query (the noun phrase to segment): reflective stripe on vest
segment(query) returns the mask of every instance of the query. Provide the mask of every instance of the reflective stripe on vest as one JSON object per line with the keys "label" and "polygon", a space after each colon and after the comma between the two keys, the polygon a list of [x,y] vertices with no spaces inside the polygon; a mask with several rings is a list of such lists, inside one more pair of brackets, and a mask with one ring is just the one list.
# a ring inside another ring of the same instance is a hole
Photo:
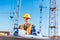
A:
{"label": "reflective stripe on vest", "polygon": [[[26,32],[28,35],[31,34],[32,26],[32,24],[29,24],[27,29]],[[24,24],[22,24],[20,28],[22,30],[24,30]]]}

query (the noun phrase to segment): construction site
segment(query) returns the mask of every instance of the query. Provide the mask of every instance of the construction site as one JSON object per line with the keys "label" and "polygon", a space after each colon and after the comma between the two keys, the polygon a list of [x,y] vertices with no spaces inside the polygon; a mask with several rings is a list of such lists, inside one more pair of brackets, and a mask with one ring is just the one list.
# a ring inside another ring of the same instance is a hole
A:
{"label": "construction site", "polygon": [[[20,24],[18,23],[22,20],[18,18],[20,18],[21,10],[20,10],[22,6],[22,0],[17,0],[17,3],[16,8],[12,8],[14,9],[12,13],[10,11],[9,15],[11,16],[9,16],[11,20],[10,22],[10,26],[14,25],[13,26],[11,31],[12,31],[14,32],[6,31],[0,31],[0,40],[60,40],[60,36],[58,34],[58,28],[59,30],[58,25],[58,8],[59,4],[58,6],[58,0],[49,0],[49,4],[48,2],[49,7],[48,7],[42,4],[44,4],[44,1],[47,2],[44,0],[39,0],[41,2],[39,4],[41,5],[38,6],[39,10],[39,29],[36,33],[38,34],[36,35],[26,35],[22,34],[17,36],[13,34],[17,29],[18,32],[18,28]],[[45,13],[47,11],[46,8],[49,10],[48,13],[48,19],[47,17],[48,21],[48,24],[47,22],[48,26],[48,28],[47,32],[48,30],[47,35],[43,35],[43,37],[41,34],[42,30],[45,31],[42,29],[42,25],[43,21],[41,21],[45,19],[46,18],[43,19],[44,14],[43,10],[44,12],[44,8],[46,10]],[[20,32],[23,33],[25,32]],[[24,0],[26,1],[28,0]],[[37,0],[35,0],[37,1],[39,1]],[[32,1],[33,0],[31,0],[31,1]],[[30,5],[30,4],[29,3],[29,5]],[[37,3],[37,5],[38,5],[38,4]],[[33,6],[33,5],[32,4],[32,6]],[[32,9],[32,8],[31,7],[31,9]],[[30,11],[31,11],[31,10],[30,9]],[[7,15],[7,14],[6,13],[6,15]],[[38,15],[37,14],[37,16],[38,16]],[[13,20],[14,20],[14,21],[13,22]],[[35,21],[36,21],[36,20],[35,19]],[[13,24],[12,25],[12,23],[13,23]],[[35,22],[35,24],[36,24],[36,23]],[[21,37],[21,35],[22,35],[22,36]]]}

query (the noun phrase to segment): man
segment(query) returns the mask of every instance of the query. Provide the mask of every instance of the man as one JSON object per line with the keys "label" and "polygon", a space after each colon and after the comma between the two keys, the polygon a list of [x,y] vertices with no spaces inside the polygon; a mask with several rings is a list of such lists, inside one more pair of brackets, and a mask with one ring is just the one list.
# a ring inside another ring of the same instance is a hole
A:
{"label": "man", "polygon": [[27,35],[36,35],[36,33],[35,26],[30,23],[31,18],[29,14],[27,13],[25,13],[23,17],[24,21],[24,24],[20,25],[19,29],[24,30],[25,30]]}

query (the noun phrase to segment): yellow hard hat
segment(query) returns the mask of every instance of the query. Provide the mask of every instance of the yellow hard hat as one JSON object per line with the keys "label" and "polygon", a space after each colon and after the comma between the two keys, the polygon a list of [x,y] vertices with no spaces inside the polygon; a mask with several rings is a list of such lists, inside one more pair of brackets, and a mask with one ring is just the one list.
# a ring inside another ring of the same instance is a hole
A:
{"label": "yellow hard hat", "polygon": [[29,18],[30,19],[31,18],[30,14],[26,13],[25,13],[23,17],[24,18]]}

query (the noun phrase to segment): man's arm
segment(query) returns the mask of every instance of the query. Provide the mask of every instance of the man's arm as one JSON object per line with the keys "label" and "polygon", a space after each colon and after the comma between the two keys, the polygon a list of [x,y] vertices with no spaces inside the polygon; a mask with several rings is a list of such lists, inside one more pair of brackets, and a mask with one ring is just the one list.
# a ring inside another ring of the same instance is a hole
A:
{"label": "man's arm", "polygon": [[32,25],[32,35],[37,35],[36,32],[35,27],[36,26]]}
{"label": "man's arm", "polygon": [[18,28],[19,30],[21,25],[15,30],[13,35],[16,36],[18,36]]}
{"label": "man's arm", "polygon": [[16,36],[18,36],[18,29],[15,30],[13,35]]}

